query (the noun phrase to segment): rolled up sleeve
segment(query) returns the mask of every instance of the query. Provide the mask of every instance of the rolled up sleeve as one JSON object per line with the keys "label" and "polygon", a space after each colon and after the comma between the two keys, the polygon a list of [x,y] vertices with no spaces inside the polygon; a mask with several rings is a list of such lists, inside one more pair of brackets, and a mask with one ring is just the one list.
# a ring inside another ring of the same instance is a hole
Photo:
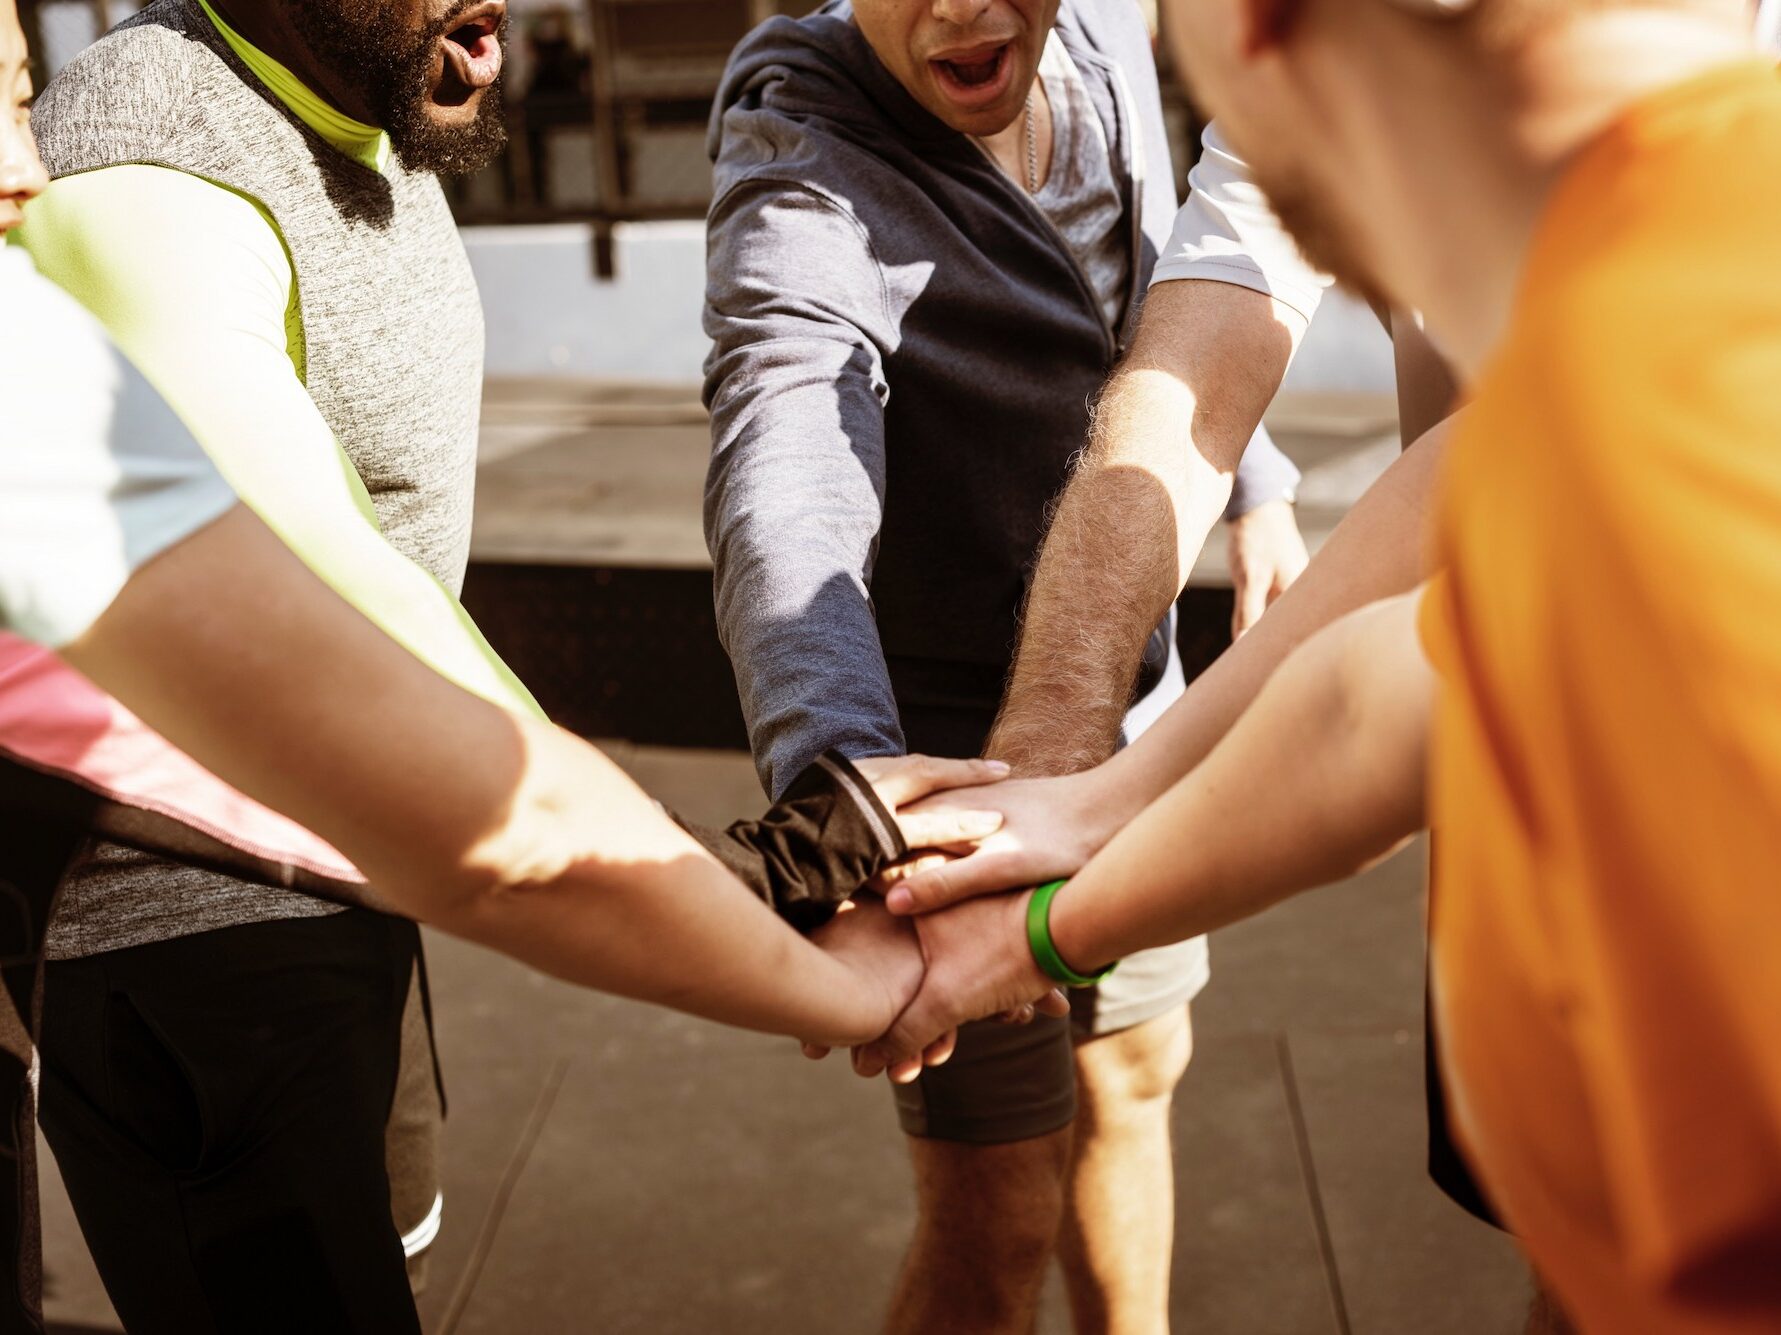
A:
{"label": "rolled up sleeve", "polygon": [[872,327],[883,319],[881,280],[858,224],[832,201],[799,187],[752,183],[718,201],[709,224],[706,329],[713,341],[704,388],[714,443],[705,496],[705,531],[714,564],[718,630],[733,663],[756,766],[769,793],[776,796],[827,749],[855,757],[902,753],[904,744],[868,587],[883,515],[885,476],[883,408],[889,392]]}
{"label": "rolled up sleeve", "polygon": [[1215,122],[1203,135],[1202,156],[1190,174],[1190,195],[1178,214],[1168,242],[1153,271],[1151,283],[1193,279],[1227,282],[1271,296],[1311,321],[1333,279],[1309,265],[1251,177],[1245,163],[1229,147]]}

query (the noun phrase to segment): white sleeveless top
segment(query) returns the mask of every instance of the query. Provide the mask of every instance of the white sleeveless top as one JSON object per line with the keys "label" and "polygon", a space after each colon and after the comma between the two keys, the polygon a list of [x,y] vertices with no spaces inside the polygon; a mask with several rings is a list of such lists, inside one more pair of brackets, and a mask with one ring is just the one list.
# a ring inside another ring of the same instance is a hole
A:
{"label": "white sleeveless top", "polygon": [[38,274],[24,250],[0,243],[0,627],[54,648],[78,637],[99,617],[138,566],[222,515],[236,503],[234,495],[186,428],[77,302]]}

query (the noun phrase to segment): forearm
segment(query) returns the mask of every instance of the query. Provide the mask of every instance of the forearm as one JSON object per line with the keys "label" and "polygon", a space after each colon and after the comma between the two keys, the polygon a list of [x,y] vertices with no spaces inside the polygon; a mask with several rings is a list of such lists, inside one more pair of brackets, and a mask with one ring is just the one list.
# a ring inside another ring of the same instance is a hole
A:
{"label": "forearm", "polygon": [[1060,500],[1035,573],[1010,686],[991,741],[991,752],[1030,772],[1065,772],[1092,766],[1112,753],[1148,635],[1169,611],[1231,495],[1232,475],[1289,361],[1296,333],[1293,316],[1260,294],[1220,282],[1165,283],[1151,293],[1134,347],[1103,393],[1084,460]]}
{"label": "forearm", "polygon": [[1324,627],[1356,609],[1414,588],[1429,574],[1424,534],[1433,503],[1449,424],[1443,424],[1422,438],[1389,467],[1343,519],[1297,582],[1281,596],[1257,624],[1192,683],[1185,694],[1137,742],[1109,760],[1096,779],[1116,826],[1132,817],[1205,759],[1241,716],[1291,652]]}
{"label": "forearm", "polygon": [[805,939],[724,869],[597,751],[560,731],[524,723],[525,764],[521,786],[498,829],[464,859],[481,872],[472,891],[442,902],[431,920],[443,929],[495,949],[568,981],[739,1026],[833,1044],[856,1041],[881,1031],[895,1015],[895,1002]]}
{"label": "forearm", "polygon": [[734,669],[753,756],[767,792],[776,798],[822,753],[832,748],[852,758],[902,754],[904,741],[887,667],[866,593],[851,581],[820,581],[807,585],[794,579],[799,557],[779,583],[729,570],[719,576],[718,604],[723,640]]}
{"label": "forearm", "polygon": [[1189,560],[1178,537],[1209,532],[1229,498],[1230,480],[1193,453],[1185,437],[1192,396],[1166,374],[1133,369],[1120,372],[1102,399],[1090,448],[1060,501],[1047,535],[1028,596],[1011,681],[985,751],[1025,774],[1065,773],[1093,767],[1112,753],[1148,638],[1178,595]]}
{"label": "forearm", "polygon": [[1319,633],[1288,658],[1243,717],[1203,762],[1116,836],[1056,898],[1052,918],[1054,938],[1065,958],[1085,969],[1148,947],[1192,937],[1246,917],[1291,894],[1353,874],[1390,850],[1423,824],[1427,737],[1433,684],[1414,629],[1418,595],[1410,594],[1362,609]]}
{"label": "forearm", "polygon": [[220,777],[328,838],[366,873],[384,906],[504,951],[562,977],[733,1023],[840,1041],[888,1024],[887,1006],[772,915],[596,750],[545,723],[507,713],[469,695],[416,661],[325,589],[247,512],[239,509],[142,567],[90,632],[64,650],[66,657]]}

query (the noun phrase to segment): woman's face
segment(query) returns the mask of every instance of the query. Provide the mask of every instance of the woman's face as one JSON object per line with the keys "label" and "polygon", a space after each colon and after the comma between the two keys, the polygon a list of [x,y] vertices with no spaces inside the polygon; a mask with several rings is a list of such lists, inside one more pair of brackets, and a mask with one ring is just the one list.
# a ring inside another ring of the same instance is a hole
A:
{"label": "woman's face", "polygon": [[14,0],[0,0],[0,236],[4,236],[22,221],[22,206],[46,187],[48,180],[31,132],[29,107],[33,92],[28,63],[28,51]]}

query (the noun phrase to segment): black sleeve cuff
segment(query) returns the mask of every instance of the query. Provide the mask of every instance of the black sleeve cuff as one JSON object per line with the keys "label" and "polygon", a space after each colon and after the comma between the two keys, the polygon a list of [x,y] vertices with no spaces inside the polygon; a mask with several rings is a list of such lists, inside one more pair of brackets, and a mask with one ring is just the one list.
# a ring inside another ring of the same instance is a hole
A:
{"label": "black sleeve cuff", "polygon": [[858,770],[843,756],[834,751],[824,753],[798,776],[781,799],[758,820],[738,822],[719,832],[674,818],[730,871],[801,932],[822,926],[868,879],[909,852],[896,821]]}

